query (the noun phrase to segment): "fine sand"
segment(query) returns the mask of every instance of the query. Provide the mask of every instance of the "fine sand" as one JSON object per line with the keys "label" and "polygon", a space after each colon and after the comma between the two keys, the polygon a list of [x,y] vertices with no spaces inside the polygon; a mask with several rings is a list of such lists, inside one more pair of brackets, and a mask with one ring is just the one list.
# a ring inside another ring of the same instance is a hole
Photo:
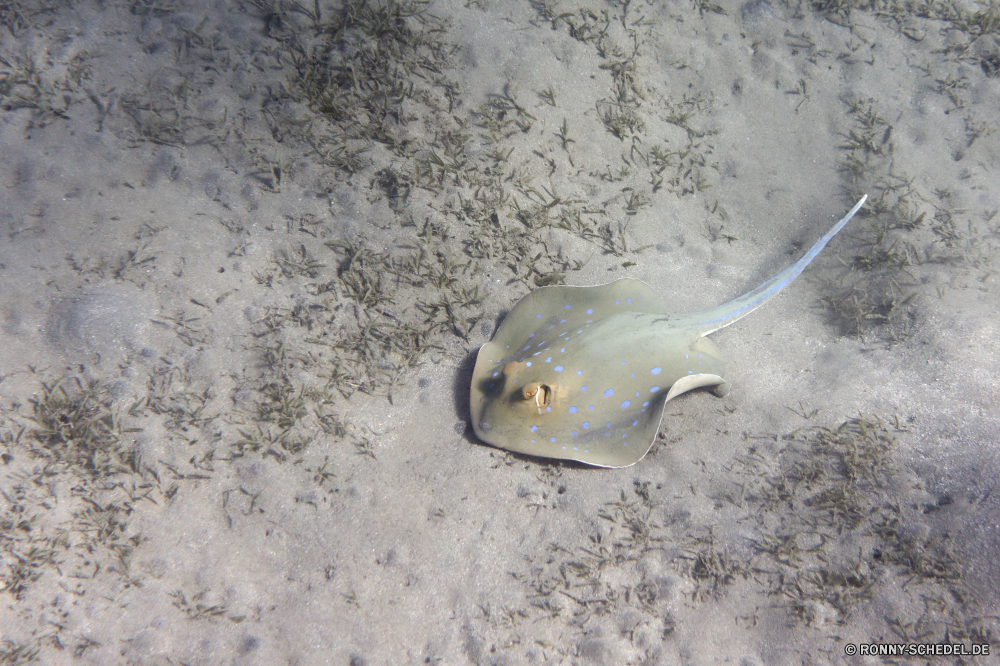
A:
{"label": "fine sand", "polygon": [[[1000,5],[987,3],[821,2],[456,0],[347,3],[38,0],[5,4],[0,19],[0,664],[262,664],[925,664],[923,659],[851,656],[852,645],[903,642],[988,646],[992,656],[926,658],[930,664],[998,663],[1000,584],[1000,213]],[[469,382],[476,351],[519,297],[544,284],[597,285],[624,277],[641,278],[680,313],[716,306],[753,288],[800,256],[865,192],[870,202],[797,281],[761,310],[712,336],[728,360],[732,391],[723,399],[698,390],[669,402],[652,451],[632,468],[602,469],[510,454],[477,442],[468,419]]]}

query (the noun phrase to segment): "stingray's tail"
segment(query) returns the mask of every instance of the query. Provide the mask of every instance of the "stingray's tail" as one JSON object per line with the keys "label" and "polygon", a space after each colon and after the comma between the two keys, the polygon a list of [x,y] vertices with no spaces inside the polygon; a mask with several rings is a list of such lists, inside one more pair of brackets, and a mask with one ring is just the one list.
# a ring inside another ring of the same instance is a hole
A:
{"label": "stingray's tail", "polygon": [[699,329],[702,336],[731,324],[745,316],[760,306],[794,280],[828,243],[852,218],[867,200],[867,193],[855,205],[832,229],[816,242],[802,258],[753,290],[725,304],[703,312],[688,314],[683,317],[691,320],[691,326]]}

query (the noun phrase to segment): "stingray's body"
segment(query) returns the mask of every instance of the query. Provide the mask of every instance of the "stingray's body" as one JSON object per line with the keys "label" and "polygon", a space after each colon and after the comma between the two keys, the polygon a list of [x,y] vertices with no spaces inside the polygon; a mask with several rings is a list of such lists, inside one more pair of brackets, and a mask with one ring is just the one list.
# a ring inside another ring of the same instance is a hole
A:
{"label": "stingray's body", "polygon": [[655,438],[665,402],[693,388],[707,387],[720,397],[728,392],[725,361],[707,335],[747,315],[791,282],[847,223],[865,202],[865,197],[800,259],[754,290],[720,307],[692,314],[673,315],[649,286],[633,278],[593,287],[544,287],[523,297],[508,314],[492,340],[479,350],[471,388],[471,411],[474,430],[480,439],[499,448],[542,457],[568,459],[605,467],[632,466],[646,454]]}

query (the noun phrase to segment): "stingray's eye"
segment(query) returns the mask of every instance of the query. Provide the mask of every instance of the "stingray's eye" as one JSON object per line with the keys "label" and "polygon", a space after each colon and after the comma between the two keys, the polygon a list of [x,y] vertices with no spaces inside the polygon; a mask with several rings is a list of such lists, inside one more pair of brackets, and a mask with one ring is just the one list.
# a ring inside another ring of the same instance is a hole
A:
{"label": "stingray's eye", "polygon": [[526,400],[534,398],[538,407],[546,407],[551,404],[552,390],[549,386],[537,382],[533,382],[522,388],[522,397]]}

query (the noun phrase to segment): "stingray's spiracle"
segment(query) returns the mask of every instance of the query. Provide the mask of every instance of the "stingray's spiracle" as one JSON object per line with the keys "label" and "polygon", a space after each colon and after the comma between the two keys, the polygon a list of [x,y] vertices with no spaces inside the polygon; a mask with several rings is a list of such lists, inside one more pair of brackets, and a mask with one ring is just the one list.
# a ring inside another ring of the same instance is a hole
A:
{"label": "stingray's spiracle", "polygon": [[548,407],[551,403],[552,390],[550,386],[536,382],[532,382],[525,386],[522,391],[522,395],[525,400],[531,399],[533,397],[538,407]]}

